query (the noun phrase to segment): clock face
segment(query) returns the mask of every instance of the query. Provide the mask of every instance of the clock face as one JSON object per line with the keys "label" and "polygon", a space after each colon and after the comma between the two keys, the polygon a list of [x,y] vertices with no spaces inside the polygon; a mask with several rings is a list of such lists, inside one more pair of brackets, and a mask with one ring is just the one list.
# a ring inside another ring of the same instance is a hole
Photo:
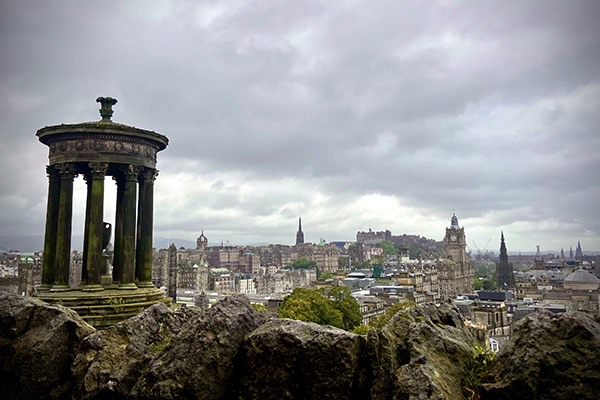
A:
{"label": "clock face", "polygon": [[458,238],[454,235],[453,235],[450,237],[451,241],[456,241],[457,239]]}

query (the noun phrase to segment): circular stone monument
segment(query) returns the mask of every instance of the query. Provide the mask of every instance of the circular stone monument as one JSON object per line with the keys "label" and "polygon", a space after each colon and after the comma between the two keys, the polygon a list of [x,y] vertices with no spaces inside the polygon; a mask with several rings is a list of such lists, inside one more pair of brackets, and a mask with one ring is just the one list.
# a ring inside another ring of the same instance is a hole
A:
{"label": "circular stone monument", "polygon": [[[96,101],[101,104],[101,121],[75,124],[64,124],[41,128],[36,134],[41,142],[49,147],[49,164],[47,168],[49,183],[42,276],[42,285],[38,290],[38,297],[47,302],[63,304],[77,311],[86,321],[95,326],[107,326],[129,317],[157,302],[171,302],[151,283],[152,263],[153,195],[154,181],[158,173],[156,166],[158,152],[165,149],[168,144],[168,138],[155,132],[112,122],[113,106],[118,100],[108,97],[99,97]],[[87,183],[87,192],[81,284],[76,287],[69,287],[73,194],[73,179],[80,173]],[[106,175],[114,177],[117,187],[116,216],[114,223],[114,254],[112,274],[108,266],[110,257],[103,252],[109,241],[111,224],[103,222],[104,194],[104,183]]]}

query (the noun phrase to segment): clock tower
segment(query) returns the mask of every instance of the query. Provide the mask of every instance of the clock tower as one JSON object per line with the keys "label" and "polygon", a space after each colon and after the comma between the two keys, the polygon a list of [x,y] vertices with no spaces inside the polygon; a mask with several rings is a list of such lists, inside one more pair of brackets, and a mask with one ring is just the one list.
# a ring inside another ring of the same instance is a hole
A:
{"label": "clock tower", "polygon": [[466,247],[466,237],[464,227],[459,226],[457,216],[453,214],[450,227],[446,229],[444,240],[444,246],[448,259],[438,262],[438,278],[440,294],[442,298],[453,298],[459,294],[474,293],[474,272],[471,263],[467,260]]}
{"label": "clock tower", "polygon": [[447,228],[444,240],[444,246],[447,254],[453,261],[462,263],[466,262],[466,236],[464,231],[464,227],[459,227],[457,216],[453,213],[451,220],[451,226]]}

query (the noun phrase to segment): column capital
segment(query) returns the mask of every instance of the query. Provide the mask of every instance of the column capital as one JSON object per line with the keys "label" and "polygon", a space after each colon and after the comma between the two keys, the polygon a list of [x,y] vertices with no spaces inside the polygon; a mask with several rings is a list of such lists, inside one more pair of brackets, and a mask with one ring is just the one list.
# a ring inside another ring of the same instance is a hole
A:
{"label": "column capital", "polygon": [[76,166],[72,163],[58,163],[53,165],[58,171],[60,175],[60,179],[68,179],[72,180],[73,178],[77,176],[77,170]]}
{"label": "column capital", "polygon": [[60,181],[60,177],[59,172],[53,165],[47,165],[46,168],[46,172],[49,179],[49,182],[58,182]]}
{"label": "column capital", "polygon": [[96,162],[90,162],[88,163],[90,170],[90,174],[92,178],[104,178],[106,174],[108,167],[108,163]]}
{"label": "column capital", "polygon": [[140,177],[141,179],[144,183],[149,182],[149,183],[154,181],[158,175],[159,171],[155,169],[147,168],[143,168],[143,169],[140,173]]}
{"label": "column capital", "polygon": [[126,181],[137,181],[140,170],[140,168],[136,166],[132,165],[128,165],[120,168],[120,169],[124,176]]}

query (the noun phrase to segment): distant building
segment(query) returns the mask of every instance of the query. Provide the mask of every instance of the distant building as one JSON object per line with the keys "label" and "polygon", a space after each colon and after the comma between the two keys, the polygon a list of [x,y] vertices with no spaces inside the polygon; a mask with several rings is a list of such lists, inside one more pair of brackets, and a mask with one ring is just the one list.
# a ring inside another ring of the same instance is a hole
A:
{"label": "distant building", "polygon": [[373,232],[370,228],[368,232],[357,232],[357,242],[363,244],[379,244],[386,240],[391,242],[392,235],[389,230],[378,232]]}
{"label": "distant building", "polygon": [[298,231],[296,237],[296,245],[305,243],[304,242],[304,234],[302,230],[301,219],[301,217],[299,217],[299,226]]}
{"label": "distant building", "polygon": [[583,259],[583,254],[580,242],[579,240],[578,243],[576,250],[575,257],[576,262],[577,261],[582,261]]}
{"label": "distant building", "polygon": [[438,271],[438,281],[442,298],[455,298],[458,294],[474,293],[474,272],[471,263],[467,260],[466,247],[466,237],[464,227],[459,226],[457,216],[453,214],[450,227],[446,229],[444,244],[448,259],[437,265]]}
{"label": "distant building", "polygon": [[172,298],[173,303],[177,302],[176,301],[177,293],[177,251],[176,247],[173,242],[168,249],[168,286],[167,284],[168,292],[168,296]]}
{"label": "distant building", "polygon": [[496,262],[496,267],[497,285],[500,290],[510,290],[515,288],[515,282],[513,268],[513,264],[508,262],[507,248],[506,247],[503,232],[501,232],[500,258],[497,264]]}
{"label": "distant building", "polygon": [[201,250],[203,250],[207,248],[208,246],[208,240],[207,238],[202,231],[200,236],[198,237],[197,241],[197,245],[196,249]]}

